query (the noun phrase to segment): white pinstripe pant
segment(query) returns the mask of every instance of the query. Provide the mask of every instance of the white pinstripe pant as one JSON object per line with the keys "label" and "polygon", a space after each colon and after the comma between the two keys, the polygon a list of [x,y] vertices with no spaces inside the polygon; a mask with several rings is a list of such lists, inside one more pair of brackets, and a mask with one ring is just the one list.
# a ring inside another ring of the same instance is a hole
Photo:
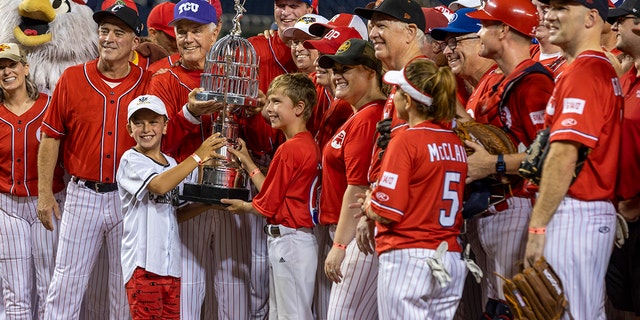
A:
{"label": "white pinstripe pant", "polygon": [[[53,221],[54,231],[47,231],[37,217],[37,197],[20,197],[2,193],[0,193],[0,277],[2,284],[6,319],[31,319],[35,313],[40,320],[44,315],[44,302],[53,272],[55,255],[58,237],[58,221],[54,216]],[[34,274],[36,287],[35,291],[40,301],[37,312],[33,310],[36,306],[32,305]],[[60,192],[54,195],[61,209],[64,201],[64,192]]]}
{"label": "white pinstripe pant", "polygon": [[414,319],[418,320],[431,319],[453,319],[461,298],[467,271],[464,263],[460,258],[460,253],[454,252],[446,252],[443,256],[443,263],[451,277],[451,281],[445,288],[441,288],[439,283],[433,276],[426,259],[433,256],[436,252],[435,250],[418,248],[392,250],[382,253],[379,258],[378,285],[377,289],[379,316],[380,320],[395,319]]}
{"label": "white pinstripe pant", "polygon": [[67,196],[60,226],[59,244],[56,259],[56,265],[46,301],[45,320],[54,319],[69,320],[78,319],[83,295],[86,289],[90,274],[95,263],[101,246],[106,242],[109,258],[109,301],[110,319],[130,319],[129,309],[122,275],[121,258],[121,243],[123,234],[121,204],[118,192],[98,193],[70,181],[67,186]]}
{"label": "white pinstripe pant", "polygon": [[[615,209],[609,201],[582,201],[565,197],[556,211],[546,229],[546,238],[544,256],[557,273],[563,284],[570,307],[574,319],[606,319],[604,304],[605,290],[605,276],[614,243],[616,223]],[[563,319],[569,319],[566,312]]]}

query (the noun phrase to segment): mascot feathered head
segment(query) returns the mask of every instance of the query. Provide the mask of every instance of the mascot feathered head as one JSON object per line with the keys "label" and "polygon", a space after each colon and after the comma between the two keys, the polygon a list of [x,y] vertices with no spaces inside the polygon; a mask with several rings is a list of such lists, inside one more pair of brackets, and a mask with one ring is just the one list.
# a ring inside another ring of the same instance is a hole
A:
{"label": "mascot feathered head", "polygon": [[85,62],[94,59],[98,56],[98,47],[97,24],[92,20],[93,11],[81,0],[1,0],[0,5],[0,10],[3,14],[0,24],[0,42],[19,42],[27,52],[27,58],[33,79],[41,92],[52,92],[59,77],[67,67]]}

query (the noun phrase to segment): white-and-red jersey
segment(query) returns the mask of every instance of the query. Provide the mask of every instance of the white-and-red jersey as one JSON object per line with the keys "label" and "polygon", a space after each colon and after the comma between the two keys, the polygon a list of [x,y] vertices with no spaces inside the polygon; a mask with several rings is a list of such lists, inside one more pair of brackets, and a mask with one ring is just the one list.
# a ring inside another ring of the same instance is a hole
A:
{"label": "white-and-red jersey", "polygon": [[640,143],[640,77],[637,76],[638,70],[634,64],[631,69],[621,77],[621,84],[624,96],[624,108],[621,135],[621,142],[619,168],[619,177],[616,195],[622,199],[628,199],[640,195]]}
{"label": "white-and-red jersey", "polygon": [[[63,155],[64,166],[70,174],[82,179],[107,183],[115,183],[116,171],[123,153],[134,145],[135,141],[130,137],[126,129],[128,104],[135,98],[146,93],[150,75],[139,67],[130,62],[131,70],[127,76],[121,79],[108,79],[98,71],[97,59],[83,64],[67,68],[59,79],[52,97],[52,102],[43,119],[42,131],[52,138],[64,140]],[[105,81],[120,83],[112,89]]]}
{"label": "white-and-red jersey", "polygon": [[385,100],[377,100],[364,105],[349,119],[344,123],[330,141],[326,144],[322,153],[322,186],[320,200],[320,224],[337,224],[340,214],[344,193],[348,185],[369,185],[368,174],[374,142],[376,123],[381,119]]}
{"label": "white-and-red jersey", "polygon": [[461,214],[467,166],[465,149],[460,140],[446,125],[425,121],[400,133],[391,140],[386,151],[390,156],[385,156],[382,163],[380,176],[376,187],[372,190],[371,209],[380,216],[393,221],[388,224],[377,223],[376,250],[379,254],[392,249],[417,248],[436,249],[442,241],[448,242],[449,251],[460,252],[461,248],[457,241],[463,219]]}
{"label": "white-and-red jersey", "polygon": [[[0,148],[0,192],[18,196],[38,196],[38,191],[37,187],[38,181],[37,158],[40,140],[41,125],[44,115],[50,104],[50,97],[42,92],[31,108],[21,115],[16,115],[5,107],[4,103],[0,103]],[[64,171],[60,164],[55,166],[53,181],[53,194],[60,191],[65,187],[62,178]]]}
{"label": "white-and-red jersey", "polygon": [[551,128],[549,141],[573,141],[592,149],[574,183],[570,187],[567,196],[586,201],[612,199],[618,172],[618,160],[620,144],[621,116],[623,101],[620,83],[615,71],[605,54],[598,51],[586,51],[579,54],[576,58],[557,79],[554,91],[546,107],[545,124]]}
{"label": "white-and-red jersey", "polygon": [[293,136],[278,148],[272,160],[261,190],[253,200],[253,205],[262,215],[266,217],[269,224],[279,224],[292,228],[310,228],[314,226],[313,222],[315,210],[315,199],[318,179],[319,175],[320,151],[310,132],[304,131]]}

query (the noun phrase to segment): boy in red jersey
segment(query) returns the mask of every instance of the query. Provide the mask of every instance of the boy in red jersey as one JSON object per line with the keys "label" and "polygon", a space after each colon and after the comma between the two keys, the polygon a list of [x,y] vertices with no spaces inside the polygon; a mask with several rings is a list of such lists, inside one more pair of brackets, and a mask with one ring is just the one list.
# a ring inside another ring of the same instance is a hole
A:
{"label": "boy in red jersey", "polygon": [[276,319],[285,315],[291,318],[312,319],[313,315],[311,310],[315,281],[315,277],[307,275],[315,274],[318,256],[318,248],[315,236],[312,232],[314,210],[312,201],[319,172],[320,152],[319,148],[306,128],[306,123],[316,102],[316,92],[312,81],[304,73],[282,75],[275,78],[269,89],[267,110],[272,127],[282,131],[288,140],[277,149],[266,178],[252,160],[243,141],[240,150],[230,150],[233,154],[237,155],[256,186],[260,191],[252,202],[230,199],[222,199],[221,203],[230,205],[227,209],[234,213],[244,213],[248,212],[266,217],[268,224],[263,228],[268,237],[268,245],[270,285],[270,319]]}

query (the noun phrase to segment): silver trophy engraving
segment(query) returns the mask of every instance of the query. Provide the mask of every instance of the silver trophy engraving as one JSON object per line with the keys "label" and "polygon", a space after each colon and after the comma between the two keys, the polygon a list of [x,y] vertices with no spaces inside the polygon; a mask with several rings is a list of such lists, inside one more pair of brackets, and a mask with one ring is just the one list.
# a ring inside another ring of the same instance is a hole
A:
{"label": "silver trophy engraving", "polygon": [[233,19],[233,27],[229,34],[216,42],[207,55],[203,72],[201,76],[201,86],[205,90],[195,95],[199,101],[214,100],[225,104],[213,124],[213,132],[220,132],[222,136],[227,137],[227,144],[216,151],[225,159],[211,159],[199,167],[198,184],[185,184],[182,198],[186,200],[219,204],[221,198],[231,198],[249,200],[249,190],[247,186],[247,177],[238,160],[228,149],[236,147],[239,128],[232,115],[241,115],[245,106],[255,107],[258,103],[258,59],[255,49],[249,41],[241,37],[240,20],[245,9],[239,0],[235,0],[236,15]]}

